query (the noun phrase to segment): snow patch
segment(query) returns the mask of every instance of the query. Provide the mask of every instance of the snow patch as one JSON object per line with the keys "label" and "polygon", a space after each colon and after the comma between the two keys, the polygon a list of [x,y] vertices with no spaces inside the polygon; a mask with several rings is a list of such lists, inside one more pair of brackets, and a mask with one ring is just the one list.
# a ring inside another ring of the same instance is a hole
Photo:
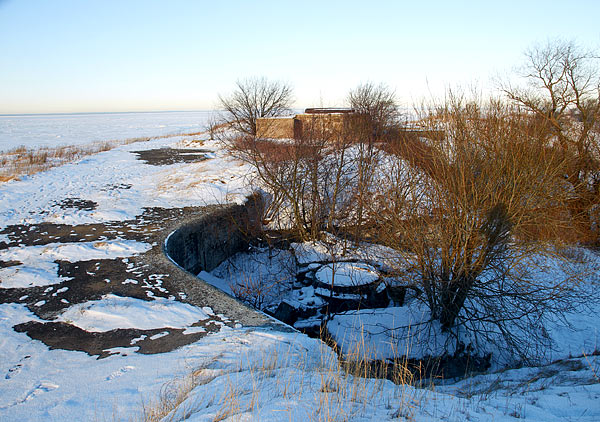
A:
{"label": "snow patch", "polygon": [[152,246],[146,243],[128,240],[116,240],[112,241],[106,241],[71,243],[55,243],[44,245],[21,247],[13,247],[0,251],[0,260],[9,261],[18,261],[23,264],[0,269],[0,288],[22,288],[58,284],[69,279],[57,276],[58,265],[55,261],[59,260],[71,262],[100,259],[112,259],[140,254],[150,250]]}
{"label": "snow patch", "polygon": [[316,273],[315,278],[322,284],[327,285],[331,285],[333,280],[333,286],[346,287],[368,285],[378,280],[379,276],[375,268],[367,264],[361,263],[340,262],[322,266]]}
{"label": "snow patch", "polygon": [[101,300],[91,301],[78,305],[72,306],[59,315],[58,321],[67,322],[84,330],[94,332],[104,332],[119,328],[131,328],[146,330],[168,327],[175,328],[185,328],[198,321],[209,319],[208,314],[202,310],[191,305],[160,298],[149,301],[109,294],[104,296]]}

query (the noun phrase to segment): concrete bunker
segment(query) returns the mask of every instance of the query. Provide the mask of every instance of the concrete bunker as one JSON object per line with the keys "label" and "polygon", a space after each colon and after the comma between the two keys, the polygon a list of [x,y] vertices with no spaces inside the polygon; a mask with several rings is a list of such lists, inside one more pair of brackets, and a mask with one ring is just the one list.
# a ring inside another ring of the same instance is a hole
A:
{"label": "concrete bunker", "polygon": [[294,139],[298,140],[307,137],[321,136],[325,134],[339,133],[351,117],[355,115],[355,110],[348,108],[307,108],[304,113],[293,116],[263,117],[257,119],[256,124],[257,138],[264,139]]}

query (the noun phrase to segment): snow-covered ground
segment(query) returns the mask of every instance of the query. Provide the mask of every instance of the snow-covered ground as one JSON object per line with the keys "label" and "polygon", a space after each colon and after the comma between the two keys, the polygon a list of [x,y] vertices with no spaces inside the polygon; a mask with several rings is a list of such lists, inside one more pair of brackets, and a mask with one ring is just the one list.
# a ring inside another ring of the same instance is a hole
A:
{"label": "snow-covered ground", "polygon": [[[174,146],[189,146],[189,139],[176,137],[131,144],[85,158],[77,162],[64,165],[47,172],[25,177],[21,180],[0,184],[0,217],[2,225],[48,222],[75,225],[111,221],[123,221],[139,215],[144,207],[173,207],[196,206],[228,202],[243,201],[248,193],[247,178],[251,170],[217,150],[216,143],[204,143],[201,148],[215,149],[214,159],[203,162],[165,166],[150,166],[126,152]],[[63,207],[63,201],[67,198],[84,198],[98,205],[92,210],[75,207]],[[199,147],[192,143],[191,147]]]}
{"label": "snow-covered ground", "polygon": [[[409,420],[426,421],[458,420],[600,421],[600,357],[592,355],[597,348],[598,314],[571,315],[574,329],[553,333],[561,344],[551,361],[539,367],[506,370],[423,388],[395,384],[390,381],[350,376],[340,370],[335,353],[321,342],[296,332],[283,332],[265,328],[229,327],[215,321],[220,328],[195,342],[164,353],[142,354],[137,346],[147,338],[133,338],[128,347],[115,348],[104,358],[82,352],[50,347],[12,328],[16,325],[43,319],[22,303],[0,300],[0,421],[91,421],[136,420],[162,396],[164,402],[173,401],[178,392],[188,392],[181,397],[182,403],[162,420],[168,421],[261,420]],[[81,225],[130,220],[142,214],[144,207],[185,207],[243,200],[249,192],[248,177],[253,170],[227,156],[216,143],[198,138],[173,137],[119,147],[21,180],[0,184],[0,231],[10,225],[29,226],[42,223]],[[197,308],[169,297],[147,300],[110,294],[70,306],[55,315],[55,319],[98,335],[119,328],[159,330],[152,336],[158,341],[169,326],[193,335],[205,329],[197,324],[215,316],[209,307]],[[55,287],[63,281],[57,270],[57,262],[131,258],[146,251],[154,245],[115,237],[96,241],[72,243],[49,242],[44,245],[18,245],[0,250],[0,261],[17,263],[0,269],[0,295],[12,288],[49,289],[47,295],[64,294]],[[237,256],[214,271],[199,277],[233,293],[238,282],[266,278],[283,284],[294,277],[290,267],[322,260],[332,253],[315,245],[294,245],[294,254],[262,250],[249,257]],[[129,152],[164,147],[210,149],[207,161],[159,166],[148,165]],[[406,308],[390,307],[375,311],[351,312],[330,323],[339,327],[357,327],[356,318],[363,320],[362,327],[406,319]],[[313,266],[324,282],[339,268],[341,288],[347,285],[355,268],[348,263],[338,266]],[[364,282],[374,279],[375,268],[364,263],[357,268]],[[64,201],[70,197],[93,202],[95,207],[68,207]],[[284,293],[274,287],[268,292],[273,300]],[[0,242],[8,242],[11,236],[0,233]]]}
{"label": "snow-covered ground", "polygon": [[[118,350],[117,354],[101,359],[77,351],[51,350],[41,342],[30,339],[25,333],[16,333],[12,327],[16,324],[37,318],[20,304],[1,304],[0,311],[0,421],[128,421],[140,416],[143,404],[147,405],[158,398],[163,386],[178,378],[184,378],[193,371],[213,365],[237,368],[248,353],[258,353],[252,346],[264,344],[266,338],[276,345],[279,341],[292,349],[305,347],[309,340],[298,334],[290,334],[259,332],[223,327],[220,332],[211,334],[199,342],[162,354],[136,354],[135,341],[130,348]],[[163,309],[147,309],[134,303],[117,308],[102,316],[96,308],[95,320],[106,326],[93,328],[106,328],[117,316],[123,320],[125,315],[132,316],[125,321],[116,321],[119,328],[124,323],[145,324],[151,316],[165,319],[157,325],[179,324],[185,326],[191,319],[203,316],[204,311],[196,309],[193,314],[180,302],[172,302],[169,306],[173,311],[165,313]],[[187,322],[178,317],[176,321],[171,321],[174,312],[191,317]],[[78,324],[89,324],[90,320],[84,315],[78,319]],[[105,309],[113,304],[106,302]],[[224,362],[224,353],[229,354]],[[313,341],[309,347],[316,347]]]}
{"label": "snow-covered ground", "polygon": [[[2,293],[22,289],[42,289],[42,294],[58,297],[69,293],[67,287],[53,288],[69,279],[59,274],[59,262],[86,262],[128,258],[147,251],[153,244],[121,238],[117,231],[115,239],[103,235],[92,241],[61,242],[48,240],[38,245],[19,244],[0,250],[0,261],[13,264],[0,268],[0,394],[0,420],[29,421],[129,420],[141,411],[141,402],[157,398],[164,383],[212,360],[231,343],[251,334],[223,326],[219,321],[213,321],[222,331],[205,337],[205,341],[160,354],[138,354],[135,338],[129,347],[111,351],[114,355],[101,359],[79,351],[55,350],[12,329],[15,325],[30,321],[43,321],[22,303],[13,303]],[[174,137],[127,145],[16,181],[0,184],[0,232],[12,225],[28,228],[46,223],[71,226],[131,220],[143,213],[144,208],[197,206],[243,200],[249,191],[245,181],[250,169],[233,161],[219,150],[216,144],[207,141],[201,145],[211,159],[203,162],[157,166],[145,164],[132,151],[169,147],[184,148],[199,148],[202,137]],[[98,299],[72,305],[55,315],[54,322],[65,322],[90,332],[107,332],[114,329],[147,329],[181,328],[184,335],[206,331],[195,323],[215,315],[210,308],[197,308],[170,298],[155,298],[149,301],[107,294]],[[0,242],[12,242],[14,233],[0,234]],[[139,283],[134,272],[123,283]],[[95,206],[77,206],[77,201],[91,201]],[[33,309],[44,306],[44,300],[32,305]],[[151,340],[160,338],[162,333],[156,333]]]}

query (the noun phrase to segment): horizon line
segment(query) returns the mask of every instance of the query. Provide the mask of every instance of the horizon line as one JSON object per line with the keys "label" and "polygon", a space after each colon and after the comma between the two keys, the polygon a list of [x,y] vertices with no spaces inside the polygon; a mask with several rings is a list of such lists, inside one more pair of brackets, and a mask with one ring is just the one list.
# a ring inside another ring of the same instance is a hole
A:
{"label": "horizon line", "polygon": [[45,112],[23,113],[0,113],[0,117],[28,116],[38,116],[61,115],[79,115],[102,114],[126,114],[149,113],[166,113],[189,112],[201,112],[220,111],[217,109],[187,109],[185,110],[146,110],[142,111],[138,110],[126,111],[94,111],[72,112]]}

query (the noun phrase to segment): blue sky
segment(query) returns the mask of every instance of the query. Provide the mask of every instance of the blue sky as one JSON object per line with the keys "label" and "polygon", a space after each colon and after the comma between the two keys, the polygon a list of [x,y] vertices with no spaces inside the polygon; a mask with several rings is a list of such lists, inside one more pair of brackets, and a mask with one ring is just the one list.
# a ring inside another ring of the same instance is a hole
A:
{"label": "blue sky", "polygon": [[395,89],[403,105],[442,94],[447,87],[476,85],[485,91],[491,86],[490,78],[509,74],[521,62],[524,49],[553,37],[572,39],[589,48],[600,48],[600,0],[448,1],[278,1],[36,0],[0,0],[0,113],[16,113],[209,109],[215,107],[218,95],[230,92],[237,79],[253,76],[264,76],[289,82],[294,88],[297,106],[342,106],[348,90],[365,81],[383,82]]}

